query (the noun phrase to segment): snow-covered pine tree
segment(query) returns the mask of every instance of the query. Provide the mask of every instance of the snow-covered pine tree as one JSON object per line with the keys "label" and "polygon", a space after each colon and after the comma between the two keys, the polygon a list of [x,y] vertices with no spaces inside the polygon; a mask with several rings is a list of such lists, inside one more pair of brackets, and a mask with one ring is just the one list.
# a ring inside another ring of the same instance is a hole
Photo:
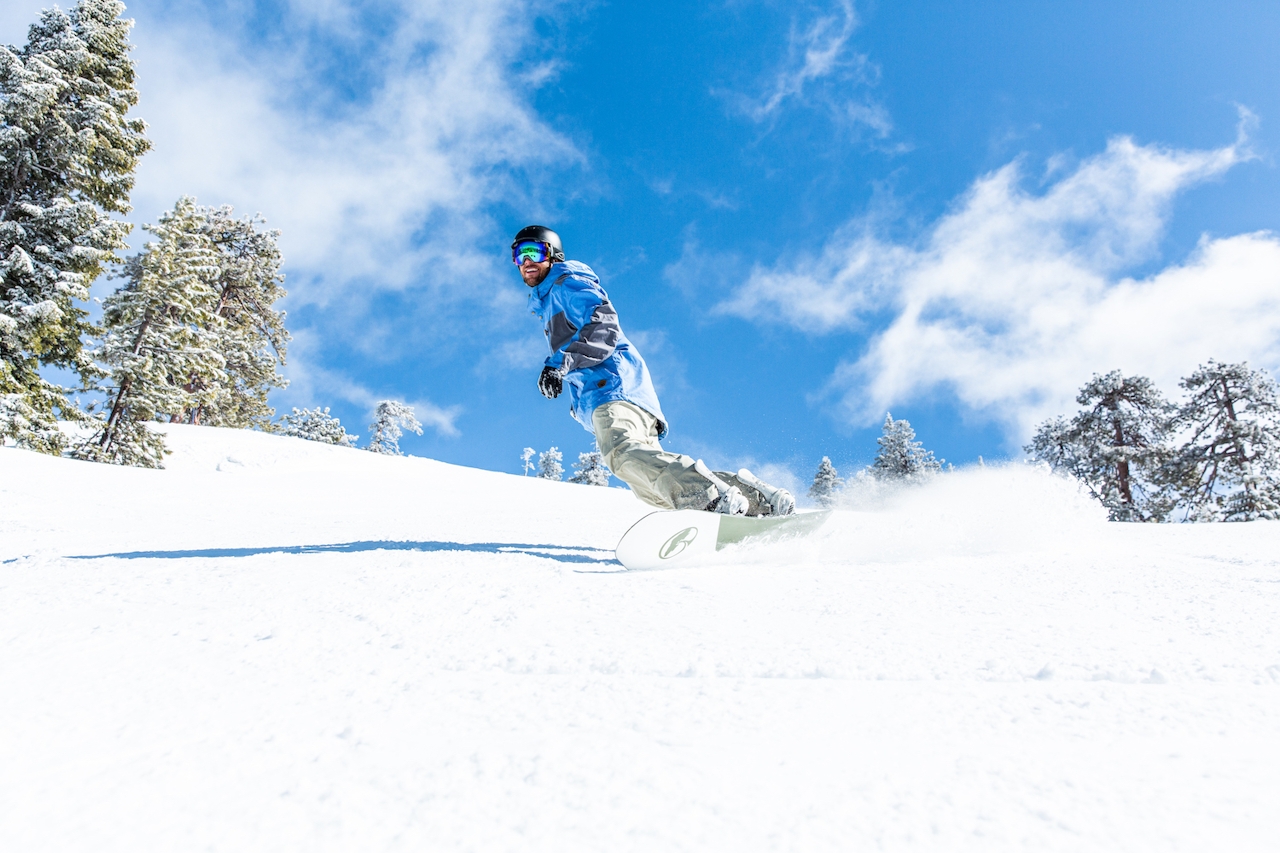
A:
{"label": "snow-covered pine tree", "polygon": [[39,375],[41,364],[73,369],[87,378],[93,373],[80,339],[90,328],[81,302],[88,300],[90,284],[123,246],[131,226],[109,215],[127,213],[137,160],[150,147],[142,120],[125,118],[137,101],[128,35],[133,22],[119,19],[125,5],[117,0],[80,0],[68,14],[55,9],[45,11],[22,49],[0,46],[0,438],[12,437],[25,447],[60,454],[66,443],[56,424],[57,416],[78,420],[83,417],[62,388]]}
{"label": "snow-covered pine tree", "polygon": [[809,490],[809,494],[820,506],[829,507],[835,503],[840,490],[844,485],[844,479],[839,476],[837,471],[831,463],[829,457],[824,456],[815,474],[813,482]]}
{"label": "snow-covered pine tree", "polygon": [[1280,409],[1275,382],[1263,371],[1251,370],[1246,363],[1225,364],[1212,360],[1179,383],[1189,394],[1174,420],[1175,427],[1190,433],[1164,470],[1185,507],[1187,519],[1206,521],[1239,521],[1280,518]]}
{"label": "snow-covered pine tree", "polygon": [[277,434],[346,447],[355,447],[359,437],[347,433],[337,417],[331,417],[329,407],[310,409],[299,409],[294,407],[291,414],[284,415],[275,429]]}
{"label": "snow-covered pine tree", "polygon": [[934,454],[923,447],[922,443],[915,440],[915,433],[907,420],[894,420],[888,412],[882,428],[882,436],[877,440],[879,450],[871,468],[872,475],[880,480],[916,480],[941,471],[942,463],[934,458]]}
{"label": "snow-covered pine tree", "polygon": [[557,481],[561,481],[563,477],[562,454],[554,445],[548,450],[539,454],[538,469],[537,477]]}
{"label": "snow-covered pine tree", "polygon": [[275,411],[266,403],[269,390],[288,386],[276,368],[284,363],[289,335],[284,326],[284,313],[275,309],[273,304],[285,295],[280,270],[282,259],[277,245],[278,231],[264,229],[261,217],[235,218],[231,206],[198,208],[204,215],[203,227],[217,255],[220,274],[214,283],[216,324],[212,329],[218,337],[218,350],[225,361],[225,380],[208,402],[183,413],[180,419],[195,424],[241,428],[268,428]]}
{"label": "snow-covered pine tree", "polygon": [[574,465],[575,472],[568,482],[579,484],[608,487],[610,472],[604,463],[601,453],[598,448],[588,452],[579,453],[578,460]]}
{"label": "snow-covered pine tree", "polygon": [[[190,198],[183,198],[154,225],[144,227],[158,238],[126,263],[127,284],[104,300],[103,339],[93,353],[110,382],[96,389],[106,394],[105,411],[92,438],[75,449],[75,456],[89,460],[159,468],[165,451],[163,437],[146,429],[146,422],[177,413],[207,401],[223,379],[223,359],[217,351],[217,338],[210,330],[216,321],[212,313],[212,285],[218,274],[216,255],[198,226],[203,217]],[[193,391],[191,377],[200,378]]]}
{"label": "snow-covered pine tree", "polygon": [[532,460],[536,452],[534,448],[527,447],[522,450],[521,459],[524,475],[528,476],[529,472],[534,469],[535,465]]}
{"label": "snow-covered pine tree", "polygon": [[370,443],[365,449],[373,452],[391,455],[402,455],[398,442],[406,429],[421,436],[423,429],[415,416],[413,407],[394,400],[384,400],[379,403],[375,412],[375,420],[370,426]]}
{"label": "snow-covered pine tree", "polygon": [[1074,476],[1106,507],[1112,521],[1159,521],[1165,518],[1173,505],[1167,489],[1162,486],[1161,468],[1168,459],[1167,438],[1174,409],[1147,378],[1139,376],[1124,377],[1119,370],[1103,375],[1094,375],[1075,398],[1084,409],[1068,421],[1063,416],[1043,423],[1024,450],[1035,459]]}

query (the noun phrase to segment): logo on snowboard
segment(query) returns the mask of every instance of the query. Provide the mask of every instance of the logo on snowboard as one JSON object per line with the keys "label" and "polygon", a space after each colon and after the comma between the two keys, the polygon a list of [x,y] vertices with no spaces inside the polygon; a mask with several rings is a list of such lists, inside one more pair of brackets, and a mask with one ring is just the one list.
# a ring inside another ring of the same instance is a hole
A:
{"label": "logo on snowboard", "polygon": [[660,559],[669,559],[678,555],[688,548],[697,536],[698,531],[696,527],[690,527],[677,532],[664,543],[659,552]]}

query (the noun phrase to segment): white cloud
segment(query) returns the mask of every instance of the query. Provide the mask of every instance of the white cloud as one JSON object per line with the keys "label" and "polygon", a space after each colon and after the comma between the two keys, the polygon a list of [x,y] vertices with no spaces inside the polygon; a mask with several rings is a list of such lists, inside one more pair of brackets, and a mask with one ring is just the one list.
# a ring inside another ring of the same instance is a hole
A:
{"label": "white cloud", "polygon": [[660,329],[646,329],[626,328],[624,332],[645,360],[650,370],[651,378],[660,399],[689,394],[693,389],[688,379],[687,364],[680,355],[680,348],[673,346],[667,333]]}
{"label": "white cloud", "polygon": [[[766,322],[783,322],[805,330],[822,333],[859,324],[863,314],[884,301],[914,257],[912,250],[886,243],[877,238],[868,224],[859,222],[842,228],[827,244],[819,257],[788,258],[771,268],[756,266],[743,286],[729,299],[716,306],[716,311]],[[680,266],[674,265],[666,271],[668,279],[675,282],[685,268],[695,277],[700,277],[707,267],[722,268],[727,265],[712,258],[704,258],[695,243],[686,243]]]}
{"label": "white cloud", "polygon": [[846,47],[858,23],[852,0],[839,0],[829,14],[817,16],[804,30],[799,30],[793,25],[790,33],[787,64],[777,73],[772,89],[752,111],[754,117],[758,120],[764,119],[777,110],[787,99],[800,96],[807,84],[834,74],[850,63],[862,64],[866,59],[857,54],[846,58]]}
{"label": "white cloud", "polygon": [[735,97],[740,108],[756,122],[774,121],[788,102],[817,103],[825,106],[837,124],[868,127],[879,139],[887,138],[893,129],[892,119],[883,105],[849,94],[860,85],[874,84],[879,71],[868,57],[851,49],[851,39],[859,24],[853,0],[836,0],[825,13],[819,14],[802,27],[793,22],[789,33],[786,58],[762,94],[754,98]]}
{"label": "white cloud", "polygon": [[[380,393],[342,373],[319,366],[313,354],[320,341],[309,329],[295,334],[290,345],[289,371],[290,385],[288,391],[289,405],[305,408],[330,405],[336,400],[343,400],[365,408],[367,417],[370,422],[377,404],[386,399],[403,400],[403,396],[395,391]],[[408,401],[423,426],[435,429],[439,434],[450,437],[462,435],[455,422],[464,413],[461,406],[441,406],[425,398]],[[345,425],[349,432],[357,435],[367,424]]]}
{"label": "white cloud", "polygon": [[151,221],[181,193],[262,213],[283,232],[282,246],[294,275],[293,297],[318,302],[359,290],[430,286],[432,266],[472,272],[486,263],[475,251],[488,223],[482,212],[489,203],[516,188],[511,174],[557,157],[576,158],[571,145],[541,121],[524,101],[529,88],[517,81],[510,62],[527,34],[519,20],[527,5],[517,0],[493,0],[461,4],[437,0],[393,5],[395,35],[360,42],[361,59],[326,71],[358,78],[371,67],[378,69],[365,95],[343,103],[336,94],[348,81],[318,78],[315,54],[330,49],[334,39],[352,39],[352,11],[345,3],[298,4],[297,13],[309,15],[286,33],[291,50],[264,50],[238,31],[224,31],[199,16],[142,21],[135,31],[141,101],[137,112],[150,121],[155,150],[143,160],[134,199],[139,217]]}
{"label": "white cloud", "polygon": [[493,348],[490,353],[480,356],[477,367],[482,371],[493,365],[509,370],[518,370],[538,372],[547,356],[547,344],[545,338],[536,327],[536,323],[531,323],[529,334],[505,342]]}
{"label": "white cloud", "polygon": [[705,289],[718,292],[729,287],[742,264],[738,256],[733,253],[720,252],[704,249],[699,238],[696,224],[691,224],[684,229],[681,257],[663,267],[663,276],[666,281],[689,296]]}
{"label": "white cloud", "polygon": [[435,429],[441,435],[452,437],[460,436],[460,432],[455,425],[455,421],[462,411],[460,406],[441,407],[427,400],[419,399],[408,402],[414,410],[415,415],[423,426]]}
{"label": "white cloud", "polygon": [[1022,167],[1018,161],[978,180],[917,247],[886,242],[864,226],[837,233],[818,256],[787,259],[769,269],[760,268],[720,310],[765,322],[782,322],[813,333],[857,328],[876,312],[888,312],[893,318],[871,338],[865,350],[839,366],[828,384],[851,420],[870,426],[891,407],[942,389],[953,393],[965,406],[1006,424],[1011,441],[1022,442],[1039,419],[1071,409],[1074,392],[1092,373],[1115,369],[1147,375],[1169,391],[1199,363],[1211,358],[1252,361],[1256,366],[1280,367],[1280,238],[1268,232],[1202,240],[1192,257],[1139,279],[1124,272],[1154,257],[1176,193],[1250,158],[1243,129],[1253,118],[1243,112],[1241,136],[1234,145],[1210,151],[1178,151],[1114,138],[1104,150],[1034,195],[1021,188]]}

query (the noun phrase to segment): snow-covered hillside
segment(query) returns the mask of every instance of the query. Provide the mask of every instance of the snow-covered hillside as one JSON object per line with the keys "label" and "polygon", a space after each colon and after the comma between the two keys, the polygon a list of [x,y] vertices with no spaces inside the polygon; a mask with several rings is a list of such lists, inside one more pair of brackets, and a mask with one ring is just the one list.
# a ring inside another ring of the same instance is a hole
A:
{"label": "snow-covered hillside", "polygon": [[240,431],[170,427],[174,455],[164,471],[121,469],[0,448],[0,847],[7,851],[642,850],[1275,850],[1280,821],[1280,524],[1149,526],[1111,525],[1065,483],[1024,466],[958,472],[880,504],[842,512],[803,547],[722,553],[716,566],[637,574],[620,572],[609,549],[645,508],[627,492],[541,481]]}

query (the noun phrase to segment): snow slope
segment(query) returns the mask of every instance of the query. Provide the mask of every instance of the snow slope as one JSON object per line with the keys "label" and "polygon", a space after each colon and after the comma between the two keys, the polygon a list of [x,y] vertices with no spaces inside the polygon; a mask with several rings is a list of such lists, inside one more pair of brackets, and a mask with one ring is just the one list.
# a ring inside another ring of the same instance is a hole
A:
{"label": "snow slope", "polygon": [[646,508],[622,490],[559,484],[240,431],[171,426],[173,456],[166,471],[119,469],[0,448],[0,847],[6,851],[647,850],[1276,850],[1280,822],[1280,524],[1137,526],[1108,524],[1064,482],[1023,466],[963,471],[841,513],[804,547],[722,553],[716,566],[639,574],[620,572],[609,549]]}

